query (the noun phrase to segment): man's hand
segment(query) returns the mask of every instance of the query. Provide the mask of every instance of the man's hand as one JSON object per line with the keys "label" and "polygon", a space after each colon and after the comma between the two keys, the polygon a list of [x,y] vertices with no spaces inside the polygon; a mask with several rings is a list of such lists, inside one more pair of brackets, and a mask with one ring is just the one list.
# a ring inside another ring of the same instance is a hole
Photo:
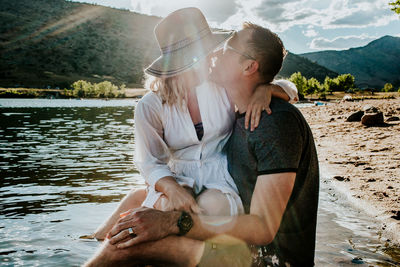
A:
{"label": "man's hand", "polygon": [[[137,244],[139,243],[159,240],[169,235],[180,233],[177,226],[177,222],[181,212],[165,212],[149,208],[141,207],[141,208],[130,210],[127,215],[119,220],[109,233],[110,243],[113,245],[117,245],[117,248],[123,249]],[[129,228],[132,228],[134,235],[129,234]],[[133,237],[129,239],[130,235]]]}

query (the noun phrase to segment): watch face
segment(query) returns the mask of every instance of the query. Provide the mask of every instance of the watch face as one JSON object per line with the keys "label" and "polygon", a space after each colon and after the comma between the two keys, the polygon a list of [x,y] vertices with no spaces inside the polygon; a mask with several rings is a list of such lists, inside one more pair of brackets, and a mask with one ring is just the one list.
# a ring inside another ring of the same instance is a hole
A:
{"label": "watch face", "polygon": [[188,216],[184,216],[183,220],[182,221],[182,228],[183,228],[188,231],[190,230],[193,225],[193,222],[189,214]]}
{"label": "watch face", "polygon": [[185,234],[191,229],[193,225],[193,221],[191,217],[188,213],[184,212],[182,212],[182,214],[178,222],[178,226],[180,231],[180,235],[184,235]]}

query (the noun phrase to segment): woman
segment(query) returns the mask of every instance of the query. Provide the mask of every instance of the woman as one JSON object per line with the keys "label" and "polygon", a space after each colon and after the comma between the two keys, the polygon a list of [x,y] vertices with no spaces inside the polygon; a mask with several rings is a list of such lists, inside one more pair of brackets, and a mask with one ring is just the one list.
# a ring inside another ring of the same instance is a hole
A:
{"label": "woman", "polygon": [[[212,51],[229,38],[231,32],[212,33],[201,11],[194,8],[185,8],[172,13],[160,22],[155,28],[155,34],[163,54],[144,71],[153,77],[148,78],[147,86],[151,91],[139,101],[135,111],[136,164],[147,185],[147,190],[134,190],[125,197],[116,211],[95,233],[96,239],[103,239],[123,212],[141,205],[162,210],[183,210],[211,215],[234,215],[243,213],[243,207],[236,187],[227,169],[227,162],[222,150],[230,135],[235,117],[234,108],[224,89],[209,80],[209,64],[212,60]],[[297,94],[294,85],[281,80],[280,85],[293,99]],[[255,102],[269,90],[276,87],[257,87],[258,94],[255,98]],[[261,108],[269,99],[262,98],[261,102],[254,105]]]}

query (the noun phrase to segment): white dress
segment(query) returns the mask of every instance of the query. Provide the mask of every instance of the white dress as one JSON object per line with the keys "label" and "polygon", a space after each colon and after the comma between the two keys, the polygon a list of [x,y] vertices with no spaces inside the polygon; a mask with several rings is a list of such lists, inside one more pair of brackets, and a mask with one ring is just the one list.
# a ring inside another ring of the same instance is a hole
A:
{"label": "white dress", "polygon": [[[176,106],[171,106],[162,103],[161,99],[155,92],[149,92],[138,102],[135,112],[135,142],[136,146],[135,157],[135,163],[148,186],[148,194],[142,206],[153,207],[155,203],[162,194],[155,190],[155,185],[158,180],[167,176],[175,177],[179,184],[191,187],[197,195],[204,189],[218,189],[225,194],[230,203],[232,216],[243,213],[243,207],[235,184],[228,171],[226,155],[221,152],[230,136],[235,118],[234,106],[229,99],[225,90],[209,82],[205,82],[196,88],[196,93],[203,125],[204,133],[203,138],[199,141],[188,108],[181,109]],[[292,100],[297,97],[297,89],[293,83],[283,80],[274,82],[282,87]]]}

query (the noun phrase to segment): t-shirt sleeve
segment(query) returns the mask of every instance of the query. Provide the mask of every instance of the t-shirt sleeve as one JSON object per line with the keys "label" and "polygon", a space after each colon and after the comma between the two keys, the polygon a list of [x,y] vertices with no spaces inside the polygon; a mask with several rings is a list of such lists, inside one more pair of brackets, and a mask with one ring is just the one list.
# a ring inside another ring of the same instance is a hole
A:
{"label": "t-shirt sleeve", "polygon": [[277,112],[270,115],[264,115],[259,126],[254,132],[249,135],[249,140],[250,146],[257,161],[257,169],[258,175],[279,173],[288,172],[297,172],[302,154],[303,147],[303,137],[299,121],[296,119],[295,115],[290,112]]}

